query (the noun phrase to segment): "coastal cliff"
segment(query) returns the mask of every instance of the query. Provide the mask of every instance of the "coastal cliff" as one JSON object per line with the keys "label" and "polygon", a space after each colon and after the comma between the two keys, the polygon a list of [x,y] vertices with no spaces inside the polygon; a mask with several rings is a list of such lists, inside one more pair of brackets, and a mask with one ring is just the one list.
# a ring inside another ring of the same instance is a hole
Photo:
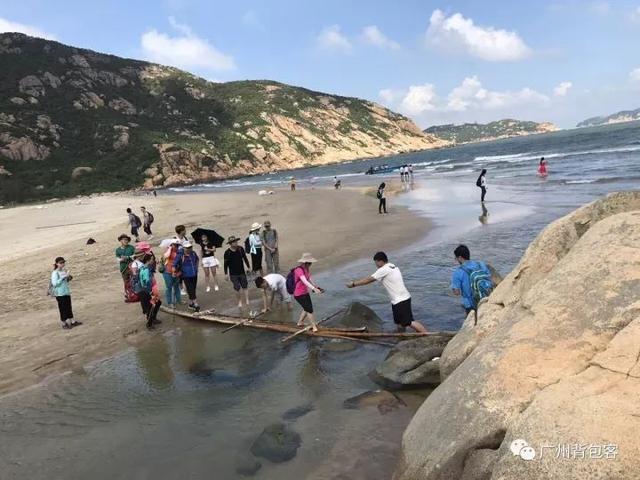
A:
{"label": "coastal cliff", "polygon": [[450,143],[424,133],[408,118],[365,100],[322,93],[267,80],[214,83],[175,68],[98,53],[16,33],[0,34],[0,193],[0,202],[12,202],[142,187],[159,187],[213,180],[446,146]]}
{"label": "coastal cliff", "polygon": [[435,136],[443,140],[452,142],[456,144],[461,144],[481,142],[513,137],[552,132],[559,130],[552,122],[541,122],[525,121],[510,119],[503,119],[485,124],[473,123],[467,123],[459,125],[450,124],[433,126],[424,130],[425,133]]}
{"label": "coastal cliff", "polygon": [[[590,478],[615,479],[635,478],[640,470],[640,444],[636,438],[640,427],[640,192],[623,192],[595,201],[548,225],[529,247],[520,262],[480,308],[476,326],[471,315],[445,349],[440,360],[441,383],[419,409],[404,434],[401,459],[395,474],[395,480],[468,480],[473,479],[518,480],[558,478],[565,480]],[[525,454],[513,454],[513,441],[522,439],[529,447]]]}
{"label": "coastal cliff", "polygon": [[640,120],[640,107],[639,109],[622,111],[609,115],[592,117],[580,122],[576,126],[579,128],[614,124],[621,123],[632,122]]}

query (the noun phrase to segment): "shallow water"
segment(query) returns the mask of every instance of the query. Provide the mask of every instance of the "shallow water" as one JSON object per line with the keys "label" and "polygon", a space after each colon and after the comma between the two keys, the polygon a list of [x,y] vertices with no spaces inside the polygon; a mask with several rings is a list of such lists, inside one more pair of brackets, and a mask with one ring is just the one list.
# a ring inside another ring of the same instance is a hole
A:
{"label": "shallow water", "polygon": [[[376,387],[366,376],[387,353],[386,347],[321,340],[301,340],[282,346],[278,334],[235,329],[223,335],[218,327],[179,320],[175,331],[156,335],[146,344],[41,386],[0,399],[0,478],[17,479],[112,479],[239,478],[235,471],[237,461],[249,457],[249,446],[265,426],[280,420],[289,408],[312,406],[310,413],[288,422],[303,438],[297,457],[280,465],[263,460],[257,479],[300,478],[389,479],[398,455],[401,433],[426,392],[415,392],[402,396],[407,404],[383,415],[374,406],[355,410],[342,408],[344,400]],[[640,165],[637,124],[524,138],[375,160],[379,163],[413,163],[419,166],[415,183],[402,195],[388,199],[392,210],[397,202],[431,218],[436,228],[414,246],[388,254],[401,269],[412,295],[415,315],[432,330],[459,328],[464,316],[458,300],[447,295],[450,276],[455,266],[452,251],[460,241],[470,246],[473,257],[486,260],[504,274],[513,268],[530,242],[546,224],[582,204],[611,191],[637,188]],[[357,299],[371,307],[392,327],[389,303],[379,285],[348,291],[342,284],[372,272],[372,262],[367,257],[315,277],[328,291],[315,304],[321,318]],[[309,170],[312,176],[331,178],[335,174],[353,173],[346,182],[361,184],[383,181],[356,174],[363,164],[351,164]],[[480,204],[473,169],[489,167],[489,192],[484,210]],[[549,157],[551,176],[546,181],[535,176],[535,159],[543,152]],[[264,181],[281,181],[286,175]]]}

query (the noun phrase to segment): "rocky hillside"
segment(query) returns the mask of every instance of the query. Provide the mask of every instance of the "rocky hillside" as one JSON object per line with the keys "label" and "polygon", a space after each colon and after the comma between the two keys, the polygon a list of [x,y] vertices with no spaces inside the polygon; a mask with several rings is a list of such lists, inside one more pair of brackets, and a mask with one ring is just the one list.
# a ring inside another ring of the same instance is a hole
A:
{"label": "rocky hillside", "polygon": [[477,326],[471,313],[459,333],[448,343],[440,359],[440,384],[419,409],[403,436],[402,458],[395,480],[463,480],[478,479],[523,480],[561,479],[565,480],[638,478],[640,470],[640,444],[636,435],[640,428],[640,252],[640,192],[623,192],[595,201],[550,224],[530,245],[520,262],[479,308]]}
{"label": "rocky hillside", "polygon": [[557,130],[556,126],[549,122],[540,123],[529,121],[524,121],[509,119],[504,119],[485,124],[469,123],[458,125],[451,124],[434,126],[427,128],[424,132],[435,136],[443,140],[449,141],[459,144],[487,141],[518,136],[549,132]]}
{"label": "rocky hillside", "polygon": [[639,109],[622,111],[606,116],[600,116],[589,118],[577,124],[577,127],[587,127],[604,125],[636,121],[640,120],[640,107]]}
{"label": "rocky hillside", "polygon": [[315,92],[270,81],[248,81],[213,83],[174,68],[102,54],[16,33],[0,34],[0,203],[138,187],[165,186],[224,178],[443,146],[446,142],[425,134],[411,121],[372,102]]}

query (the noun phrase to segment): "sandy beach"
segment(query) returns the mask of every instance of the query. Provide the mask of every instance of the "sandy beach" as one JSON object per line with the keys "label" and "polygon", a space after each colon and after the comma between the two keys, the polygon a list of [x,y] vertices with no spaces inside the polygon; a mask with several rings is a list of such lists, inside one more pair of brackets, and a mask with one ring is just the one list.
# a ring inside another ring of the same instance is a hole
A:
{"label": "sandy beach", "polygon": [[[390,215],[378,216],[376,199],[359,189],[336,191],[332,189],[320,189],[278,190],[272,196],[259,196],[253,191],[147,196],[117,194],[20,207],[0,211],[2,258],[0,262],[8,287],[2,301],[0,344],[1,393],[7,393],[39,382],[51,375],[67,371],[82,371],[82,365],[121,351],[130,345],[137,345],[159,332],[146,332],[139,305],[123,303],[121,281],[114,255],[117,235],[128,230],[125,208],[130,207],[138,211],[142,204],[155,215],[153,246],[172,236],[175,224],[185,224],[188,230],[199,225],[212,227],[225,236],[232,234],[245,237],[252,222],[270,219],[280,235],[281,268],[285,274],[302,252],[311,251],[319,260],[316,271],[324,270],[372,255],[376,250],[393,250],[409,245],[424,235],[429,227],[428,221],[390,202]],[[55,300],[45,295],[54,257],[63,255],[74,278],[71,287],[75,318],[84,322],[83,326],[67,331],[61,329]],[[201,274],[199,299],[203,308],[229,309],[236,301],[231,288],[220,274],[221,288],[219,292],[205,293]],[[184,321],[164,315],[161,333]],[[250,285],[250,297],[255,308],[259,309],[260,295]],[[92,246],[85,243],[90,237],[97,241]],[[221,261],[223,248],[215,254]]]}

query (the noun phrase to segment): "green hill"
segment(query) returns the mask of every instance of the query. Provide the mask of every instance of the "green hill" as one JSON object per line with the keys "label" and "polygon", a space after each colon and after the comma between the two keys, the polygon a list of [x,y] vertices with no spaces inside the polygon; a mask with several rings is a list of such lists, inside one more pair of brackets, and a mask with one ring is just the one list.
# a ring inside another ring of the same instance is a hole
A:
{"label": "green hill", "polygon": [[596,126],[628,122],[640,120],[640,107],[639,109],[622,111],[606,116],[591,117],[577,124],[577,127],[585,127]]}
{"label": "green hill", "polygon": [[166,186],[198,182],[443,146],[447,143],[425,134],[411,120],[369,101],[320,93],[267,80],[214,83],[174,68],[98,53],[16,33],[0,33],[0,202],[14,202],[143,187]]}
{"label": "green hill", "polygon": [[427,128],[424,132],[435,136],[441,139],[459,144],[487,141],[518,136],[548,132],[558,130],[552,123],[546,122],[540,123],[529,121],[522,121],[510,119],[504,119],[485,124],[469,123],[458,125],[451,124],[434,126]]}

